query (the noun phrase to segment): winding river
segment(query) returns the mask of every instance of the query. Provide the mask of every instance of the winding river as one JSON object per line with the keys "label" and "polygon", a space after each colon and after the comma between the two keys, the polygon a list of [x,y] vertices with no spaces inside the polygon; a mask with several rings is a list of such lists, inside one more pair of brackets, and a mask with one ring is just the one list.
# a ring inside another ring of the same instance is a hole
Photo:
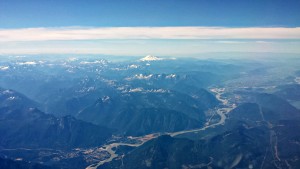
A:
{"label": "winding river", "polygon": [[[189,133],[197,132],[205,130],[209,128],[224,124],[226,120],[226,114],[236,107],[236,105],[231,103],[225,98],[222,97],[222,95],[225,91],[225,88],[214,88],[210,89],[210,91],[215,94],[216,98],[221,102],[221,105],[214,110],[220,117],[220,120],[217,122],[212,124],[208,124],[201,128],[181,131],[169,133],[163,133],[172,137],[173,137],[184,134]],[[140,146],[146,142],[153,139],[158,137],[160,134],[155,133],[157,134],[151,134],[139,137],[129,137],[134,140],[141,141],[138,143],[133,144],[127,143],[113,143],[106,145],[102,146],[103,151],[107,151],[110,155],[110,157],[106,159],[99,162],[100,163],[90,165],[85,169],[95,169],[103,164],[111,161],[118,156],[113,149],[119,146],[129,146],[136,147]]]}

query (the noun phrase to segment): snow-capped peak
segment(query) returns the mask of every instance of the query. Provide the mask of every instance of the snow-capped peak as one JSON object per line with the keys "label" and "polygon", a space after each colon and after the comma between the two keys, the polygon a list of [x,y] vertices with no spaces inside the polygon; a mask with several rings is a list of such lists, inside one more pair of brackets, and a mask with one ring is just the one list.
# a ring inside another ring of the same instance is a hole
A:
{"label": "snow-capped peak", "polygon": [[140,59],[140,61],[152,61],[163,60],[163,58],[160,58],[152,55],[149,55],[145,56],[146,57]]}

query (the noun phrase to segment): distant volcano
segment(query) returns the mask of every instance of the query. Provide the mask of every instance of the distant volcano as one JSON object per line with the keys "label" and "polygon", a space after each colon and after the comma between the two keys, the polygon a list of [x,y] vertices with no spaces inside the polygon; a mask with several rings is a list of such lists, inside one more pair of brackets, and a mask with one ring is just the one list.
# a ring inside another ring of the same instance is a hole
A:
{"label": "distant volcano", "polygon": [[149,55],[145,56],[145,57],[140,59],[140,61],[152,61],[163,60],[165,59],[161,58],[151,55]]}

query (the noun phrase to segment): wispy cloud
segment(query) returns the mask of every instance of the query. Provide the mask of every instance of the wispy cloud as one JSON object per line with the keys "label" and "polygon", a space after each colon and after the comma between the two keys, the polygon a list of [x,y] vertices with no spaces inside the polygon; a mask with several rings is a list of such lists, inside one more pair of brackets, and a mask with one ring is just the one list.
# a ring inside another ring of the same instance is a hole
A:
{"label": "wispy cloud", "polygon": [[247,43],[246,41],[242,41],[228,40],[217,40],[216,43],[227,44],[234,44]]}
{"label": "wispy cloud", "polygon": [[300,27],[291,28],[275,27],[268,28],[260,27],[238,28],[214,27],[111,27],[103,28],[67,27],[62,27],[58,28],[35,28],[13,29],[0,29],[0,42],[19,41],[38,41],[61,40],[86,40],[109,39],[213,39],[220,40],[224,39],[228,42],[227,40],[234,39],[300,39]]}
{"label": "wispy cloud", "polygon": [[275,42],[260,40],[253,40],[255,41],[251,40],[216,40],[213,42],[223,44],[246,44],[244,43],[251,44],[255,43],[260,44],[266,44],[273,43]]}

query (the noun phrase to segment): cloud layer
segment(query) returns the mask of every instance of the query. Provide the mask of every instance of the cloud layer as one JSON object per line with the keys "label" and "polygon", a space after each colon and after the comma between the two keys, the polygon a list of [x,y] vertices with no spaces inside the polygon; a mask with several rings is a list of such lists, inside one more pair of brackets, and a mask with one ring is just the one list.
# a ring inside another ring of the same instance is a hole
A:
{"label": "cloud layer", "polygon": [[300,39],[300,27],[291,28],[275,27],[267,28],[261,27],[239,28],[211,27],[110,27],[94,28],[72,27],[62,27],[60,28],[40,28],[6,29],[0,29],[0,42],[19,41],[38,41],[61,40],[87,40],[110,39],[228,39],[277,39]]}

